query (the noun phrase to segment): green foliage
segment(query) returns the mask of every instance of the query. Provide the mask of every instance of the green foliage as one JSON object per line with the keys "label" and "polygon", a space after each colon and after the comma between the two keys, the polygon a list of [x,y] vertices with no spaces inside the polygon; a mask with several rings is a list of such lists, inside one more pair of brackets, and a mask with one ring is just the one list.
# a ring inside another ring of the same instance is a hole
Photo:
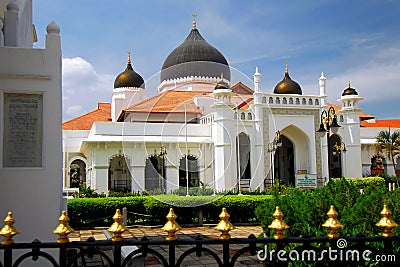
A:
{"label": "green foliage", "polygon": [[[398,195],[398,191],[388,192],[384,183],[378,179],[371,180],[370,182],[362,182],[352,179],[341,178],[336,180],[331,180],[323,187],[310,191],[293,190],[290,194],[284,195],[277,193],[274,194],[273,201],[267,202],[260,206],[256,210],[256,214],[262,226],[266,236],[272,236],[273,232],[266,227],[273,221],[272,215],[278,205],[285,216],[284,221],[292,227],[287,231],[287,236],[301,236],[305,235],[316,236],[325,236],[327,232],[321,225],[328,219],[326,214],[331,206],[329,205],[334,205],[339,214],[338,219],[344,225],[343,229],[338,231],[341,235],[348,236],[353,236],[361,233],[369,235],[378,235],[382,231],[374,225],[380,220],[380,212],[383,207],[383,203],[388,203],[394,215],[393,219],[399,219],[400,208],[396,201],[400,200]],[[358,189],[363,186],[363,193]]]}
{"label": "green foliage", "polygon": [[139,224],[160,225],[166,222],[166,215],[172,206],[178,217],[177,221],[181,224],[188,224],[199,223],[199,212],[202,211],[204,223],[216,223],[220,220],[218,217],[223,207],[226,207],[231,216],[232,223],[253,222],[257,220],[256,216],[254,212],[257,206],[271,199],[271,196],[266,196],[262,195],[256,196],[193,196],[189,197],[172,195],[159,195],[155,196],[110,197],[96,198],[82,198],[72,199],[68,201],[68,214],[71,220],[70,223],[72,227],[87,227],[110,226],[112,222],[112,217],[117,209],[127,208],[128,212],[128,224]]}
{"label": "green foliage", "polygon": [[[381,186],[381,184],[385,184],[385,179],[381,177],[364,177],[362,178],[345,178],[346,180],[350,182],[358,189],[363,189],[369,187],[370,185]],[[334,182],[341,183],[342,178],[337,178],[329,180]],[[324,184],[326,184],[330,181],[328,181]]]}

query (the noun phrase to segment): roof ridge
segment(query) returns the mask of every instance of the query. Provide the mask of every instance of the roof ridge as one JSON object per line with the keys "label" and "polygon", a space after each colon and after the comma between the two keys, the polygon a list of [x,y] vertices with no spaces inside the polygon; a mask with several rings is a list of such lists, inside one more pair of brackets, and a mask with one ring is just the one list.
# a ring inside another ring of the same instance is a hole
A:
{"label": "roof ridge", "polygon": [[[97,107],[97,108],[88,112],[78,116],[69,120],[63,122],[62,124],[64,124],[78,119],[88,115],[97,111],[101,110],[103,110],[99,108],[99,104]],[[97,104],[101,103],[103,104],[107,104],[111,105],[111,103],[107,102],[98,102]]]}

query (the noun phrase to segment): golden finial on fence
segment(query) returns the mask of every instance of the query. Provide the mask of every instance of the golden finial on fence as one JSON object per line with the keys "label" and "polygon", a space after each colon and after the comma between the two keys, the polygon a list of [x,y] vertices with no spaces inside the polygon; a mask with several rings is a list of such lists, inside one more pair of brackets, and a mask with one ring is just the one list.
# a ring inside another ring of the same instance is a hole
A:
{"label": "golden finial on fence", "polygon": [[376,222],[376,226],[383,228],[382,235],[384,237],[393,237],[393,234],[392,229],[398,226],[398,224],[392,219],[391,218],[392,213],[386,204],[384,204],[384,206],[380,214],[382,215],[382,216],[381,220],[377,223]]}
{"label": "golden finial on fence", "polygon": [[15,219],[12,216],[12,212],[8,212],[8,214],[6,218],[4,220],[5,225],[4,226],[0,231],[0,236],[1,234],[4,238],[2,242],[0,243],[3,245],[9,245],[14,243],[13,236],[14,236],[20,233],[15,229],[16,228],[12,225],[15,223]]}
{"label": "golden finial on fence", "polygon": [[270,225],[267,227],[270,229],[276,230],[275,231],[273,238],[274,236],[274,239],[281,239],[285,238],[283,231],[289,229],[290,227],[282,220],[284,216],[279,207],[280,206],[276,206],[276,209],[274,213],[273,214],[274,219]]}
{"label": "golden finial on fence", "polygon": [[328,217],[327,221],[321,225],[329,230],[329,233],[326,235],[330,238],[337,238],[340,236],[338,232],[337,234],[337,230],[344,227],[337,218],[338,216],[338,214],[335,209],[334,205],[332,205],[331,204],[330,209],[327,214],[329,218]]}
{"label": "golden finial on fence", "polygon": [[118,242],[123,240],[122,233],[123,233],[128,230],[122,223],[123,217],[119,209],[117,209],[115,214],[113,217],[114,222],[107,230],[112,233],[112,241],[114,242]]}
{"label": "golden finial on fence", "polygon": [[57,243],[68,243],[69,241],[68,235],[75,231],[69,226],[68,221],[69,223],[69,218],[66,213],[66,211],[62,211],[61,215],[58,220],[60,222],[58,226],[53,230],[53,233],[58,235],[60,236],[57,241]]}
{"label": "golden finial on fence", "polygon": [[235,228],[229,221],[230,215],[227,211],[226,208],[222,208],[222,212],[220,213],[219,217],[221,220],[218,224],[214,229],[219,231],[221,232],[220,239],[223,240],[228,240],[231,238],[231,234],[230,236],[229,231],[233,230]]}
{"label": "golden finial on fence", "polygon": [[170,208],[170,210],[166,217],[168,221],[167,222],[161,229],[169,234],[167,235],[166,240],[168,241],[172,241],[177,239],[176,232],[180,230],[181,228],[176,221],[175,221],[177,217],[172,208]]}

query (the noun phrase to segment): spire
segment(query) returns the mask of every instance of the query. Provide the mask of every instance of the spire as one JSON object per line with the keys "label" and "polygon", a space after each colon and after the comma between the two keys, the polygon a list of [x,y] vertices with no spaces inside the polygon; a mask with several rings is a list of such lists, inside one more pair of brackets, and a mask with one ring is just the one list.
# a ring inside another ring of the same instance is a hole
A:
{"label": "spire", "polygon": [[193,19],[193,24],[192,29],[195,30],[196,28],[196,24],[197,24],[196,20],[197,14],[196,13],[192,13]]}
{"label": "spire", "polygon": [[348,88],[351,88],[351,84],[349,79],[348,84]]}
{"label": "spire", "polygon": [[285,64],[286,66],[285,70],[285,74],[288,74],[288,63],[286,60]]}
{"label": "spire", "polygon": [[128,57],[128,64],[131,64],[131,56],[130,58],[131,52],[129,51],[127,51]]}

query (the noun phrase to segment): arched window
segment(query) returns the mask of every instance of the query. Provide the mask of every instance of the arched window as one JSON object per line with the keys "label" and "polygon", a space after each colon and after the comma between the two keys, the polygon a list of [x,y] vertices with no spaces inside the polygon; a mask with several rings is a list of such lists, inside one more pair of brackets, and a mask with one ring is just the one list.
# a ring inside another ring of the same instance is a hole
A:
{"label": "arched window", "polygon": [[85,162],[79,159],[75,159],[70,165],[70,188],[80,188],[86,180],[86,166]]}
{"label": "arched window", "polygon": [[240,133],[237,137],[236,139],[237,153],[237,163],[238,168],[237,170],[238,180],[251,179],[250,157],[251,148],[250,143],[250,139],[248,135],[244,133]]}
{"label": "arched window", "polygon": [[110,159],[109,163],[108,178],[108,189],[112,191],[119,192],[127,192],[131,191],[131,178],[128,161],[124,155],[116,155]]}
{"label": "arched window", "polygon": [[199,181],[199,171],[198,160],[196,156],[192,155],[189,154],[182,157],[180,160],[179,171],[179,186],[184,188],[189,187],[196,187],[200,186]]}
{"label": "arched window", "polygon": [[146,159],[145,172],[145,190],[148,191],[157,190],[157,189],[162,191],[163,193],[166,189],[166,177],[165,160],[165,156],[161,155],[151,155]]}

